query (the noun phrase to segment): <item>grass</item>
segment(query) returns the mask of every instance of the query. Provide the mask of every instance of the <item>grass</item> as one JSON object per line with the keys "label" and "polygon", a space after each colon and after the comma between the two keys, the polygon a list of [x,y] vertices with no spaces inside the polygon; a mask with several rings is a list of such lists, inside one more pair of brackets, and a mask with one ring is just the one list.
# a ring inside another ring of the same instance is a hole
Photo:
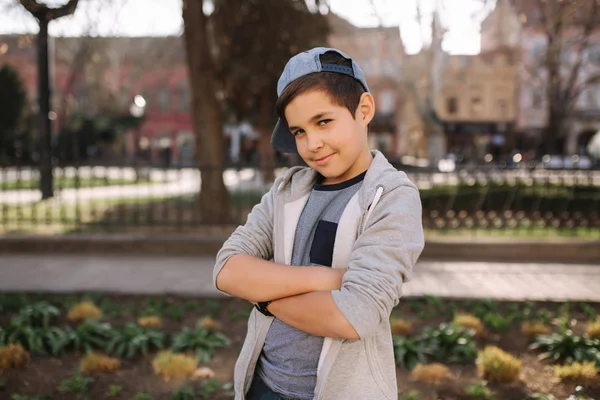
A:
{"label": "grass", "polygon": [[[127,179],[121,178],[117,179],[100,177],[80,178],[77,180],[73,177],[67,177],[59,176],[54,178],[54,185],[56,189],[90,188],[95,187],[117,186],[128,185],[145,184],[152,183],[152,180],[141,178],[137,181],[133,179]],[[28,180],[19,180],[0,183],[0,191],[17,190],[24,190],[39,189],[40,184],[38,179],[30,179]]]}

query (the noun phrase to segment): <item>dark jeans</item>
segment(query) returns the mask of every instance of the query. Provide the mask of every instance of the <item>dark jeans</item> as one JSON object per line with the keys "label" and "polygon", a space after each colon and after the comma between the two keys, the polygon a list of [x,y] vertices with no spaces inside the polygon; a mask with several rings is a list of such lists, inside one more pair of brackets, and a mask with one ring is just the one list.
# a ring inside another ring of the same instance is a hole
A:
{"label": "dark jeans", "polygon": [[294,400],[285,397],[275,392],[268,387],[258,375],[254,375],[253,381],[249,390],[246,396],[246,400]]}

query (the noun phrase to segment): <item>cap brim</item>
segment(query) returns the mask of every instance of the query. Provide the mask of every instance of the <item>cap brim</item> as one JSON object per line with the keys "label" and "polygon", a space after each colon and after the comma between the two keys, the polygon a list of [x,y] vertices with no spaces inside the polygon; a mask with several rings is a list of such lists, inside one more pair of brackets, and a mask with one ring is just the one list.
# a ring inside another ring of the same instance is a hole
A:
{"label": "cap brim", "polygon": [[283,153],[298,153],[294,136],[290,132],[287,124],[280,119],[279,118],[272,133],[271,140],[271,146],[276,150]]}

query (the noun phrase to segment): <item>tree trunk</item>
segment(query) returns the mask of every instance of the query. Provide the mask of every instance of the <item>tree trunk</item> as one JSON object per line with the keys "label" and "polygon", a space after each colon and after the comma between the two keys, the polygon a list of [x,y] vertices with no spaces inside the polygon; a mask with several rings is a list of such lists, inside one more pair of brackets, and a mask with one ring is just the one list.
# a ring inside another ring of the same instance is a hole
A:
{"label": "tree trunk", "polygon": [[48,20],[40,17],[39,22],[39,30],[37,43],[38,69],[39,73],[38,80],[39,130],[40,140],[40,189],[43,200],[53,197],[52,151],[52,141],[51,122],[49,118],[51,93],[49,80],[48,39]]}
{"label": "tree trunk", "polygon": [[196,137],[196,155],[201,174],[201,181],[198,206],[201,222],[212,224],[227,223],[231,221],[231,214],[229,196],[223,180],[224,164],[224,138],[222,132],[222,124],[220,106],[216,96],[216,89],[214,83],[216,81],[214,65],[211,57],[207,32],[207,19],[203,11],[203,0],[183,0],[183,9],[184,35],[188,69],[192,94],[192,110],[194,129]]}

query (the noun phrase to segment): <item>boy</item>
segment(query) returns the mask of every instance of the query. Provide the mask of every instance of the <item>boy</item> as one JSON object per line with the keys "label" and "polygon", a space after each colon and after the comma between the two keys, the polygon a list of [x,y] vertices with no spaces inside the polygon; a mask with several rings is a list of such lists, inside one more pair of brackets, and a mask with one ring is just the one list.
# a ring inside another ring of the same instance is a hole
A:
{"label": "boy", "polygon": [[252,210],[245,225],[237,228],[218,253],[213,276],[216,287],[224,293],[246,299],[256,304],[248,320],[248,332],[234,371],[235,399],[262,400],[272,399],[363,400],[398,399],[392,340],[389,323],[390,311],[398,303],[403,282],[410,279],[412,268],[424,246],[421,218],[421,204],[417,190],[404,173],[394,169],[381,153],[368,149],[367,128],[375,113],[375,105],[362,71],[352,59],[337,49],[315,48],[290,58],[279,80],[277,108],[279,118],[270,143],[279,151],[299,154],[309,167],[293,167],[275,182],[271,189]]}

